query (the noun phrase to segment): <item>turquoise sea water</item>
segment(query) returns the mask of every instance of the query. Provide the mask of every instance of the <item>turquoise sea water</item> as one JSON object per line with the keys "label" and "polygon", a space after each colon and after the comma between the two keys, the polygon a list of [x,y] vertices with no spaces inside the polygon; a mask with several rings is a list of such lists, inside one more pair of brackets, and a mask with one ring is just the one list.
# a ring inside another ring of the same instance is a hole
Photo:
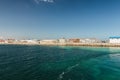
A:
{"label": "turquoise sea water", "polygon": [[120,80],[120,48],[103,48],[85,47],[75,47],[55,46],[36,46],[16,45],[0,45],[0,80]]}

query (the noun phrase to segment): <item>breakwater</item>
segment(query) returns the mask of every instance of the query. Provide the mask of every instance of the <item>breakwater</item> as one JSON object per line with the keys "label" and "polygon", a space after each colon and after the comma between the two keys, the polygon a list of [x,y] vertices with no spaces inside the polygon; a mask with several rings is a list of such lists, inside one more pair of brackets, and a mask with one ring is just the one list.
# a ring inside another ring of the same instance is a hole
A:
{"label": "breakwater", "polygon": [[98,47],[120,47],[120,44],[116,44],[108,43],[62,43],[64,44],[59,43],[56,43],[52,44],[39,44],[42,45],[52,45],[65,46],[85,46]]}
{"label": "breakwater", "polygon": [[120,44],[116,43],[117,44],[113,43],[48,43],[42,44],[38,44],[24,43],[3,43],[1,44],[5,44],[9,45],[7,44],[14,45],[41,45],[54,46],[84,46],[97,47],[120,47]]}

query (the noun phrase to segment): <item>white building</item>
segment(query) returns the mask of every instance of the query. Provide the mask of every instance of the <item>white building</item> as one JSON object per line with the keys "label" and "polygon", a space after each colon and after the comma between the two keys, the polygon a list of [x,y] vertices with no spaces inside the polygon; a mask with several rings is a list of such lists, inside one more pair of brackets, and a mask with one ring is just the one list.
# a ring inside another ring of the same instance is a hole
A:
{"label": "white building", "polygon": [[66,39],[63,38],[58,40],[60,44],[61,42],[62,44],[67,42]]}
{"label": "white building", "polygon": [[80,43],[99,43],[101,41],[95,38],[81,38],[80,41]]}
{"label": "white building", "polygon": [[40,44],[54,44],[58,42],[58,40],[40,40]]}
{"label": "white building", "polygon": [[120,37],[110,37],[109,39],[109,43],[120,43]]}
{"label": "white building", "polygon": [[25,43],[32,44],[37,44],[39,43],[35,40],[20,40],[21,43]]}

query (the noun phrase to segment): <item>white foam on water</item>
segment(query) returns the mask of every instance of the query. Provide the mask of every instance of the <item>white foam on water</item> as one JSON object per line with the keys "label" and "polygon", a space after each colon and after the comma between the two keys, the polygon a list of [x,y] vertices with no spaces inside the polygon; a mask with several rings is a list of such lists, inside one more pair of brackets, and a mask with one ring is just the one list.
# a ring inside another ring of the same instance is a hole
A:
{"label": "white foam on water", "polygon": [[[69,67],[64,71],[60,74],[58,80],[62,80],[65,74],[66,74],[72,70],[74,68],[78,66],[79,66],[79,64],[75,64],[75,65]],[[70,78],[69,80],[71,80]]]}
{"label": "white foam on water", "polygon": [[71,71],[71,70],[79,65],[80,64],[77,64],[72,66],[67,68],[67,72]]}
{"label": "white foam on water", "polygon": [[64,74],[66,73],[64,72],[62,72],[59,76],[59,80],[61,80],[62,79]]}

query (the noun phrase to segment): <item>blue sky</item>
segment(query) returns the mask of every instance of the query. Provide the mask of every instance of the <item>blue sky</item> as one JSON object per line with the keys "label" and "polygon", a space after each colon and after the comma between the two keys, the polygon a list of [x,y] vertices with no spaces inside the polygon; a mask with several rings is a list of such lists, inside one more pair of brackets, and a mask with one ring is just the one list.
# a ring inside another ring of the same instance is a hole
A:
{"label": "blue sky", "polygon": [[41,39],[60,38],[64,37],[69,38],[79,38],[94,37],[102,39],[108,38],[111,36],[120,36],[120,0],[0,0],[0,36],[4,37],[21,39],[25,38],[34,39],[32,38]]}

